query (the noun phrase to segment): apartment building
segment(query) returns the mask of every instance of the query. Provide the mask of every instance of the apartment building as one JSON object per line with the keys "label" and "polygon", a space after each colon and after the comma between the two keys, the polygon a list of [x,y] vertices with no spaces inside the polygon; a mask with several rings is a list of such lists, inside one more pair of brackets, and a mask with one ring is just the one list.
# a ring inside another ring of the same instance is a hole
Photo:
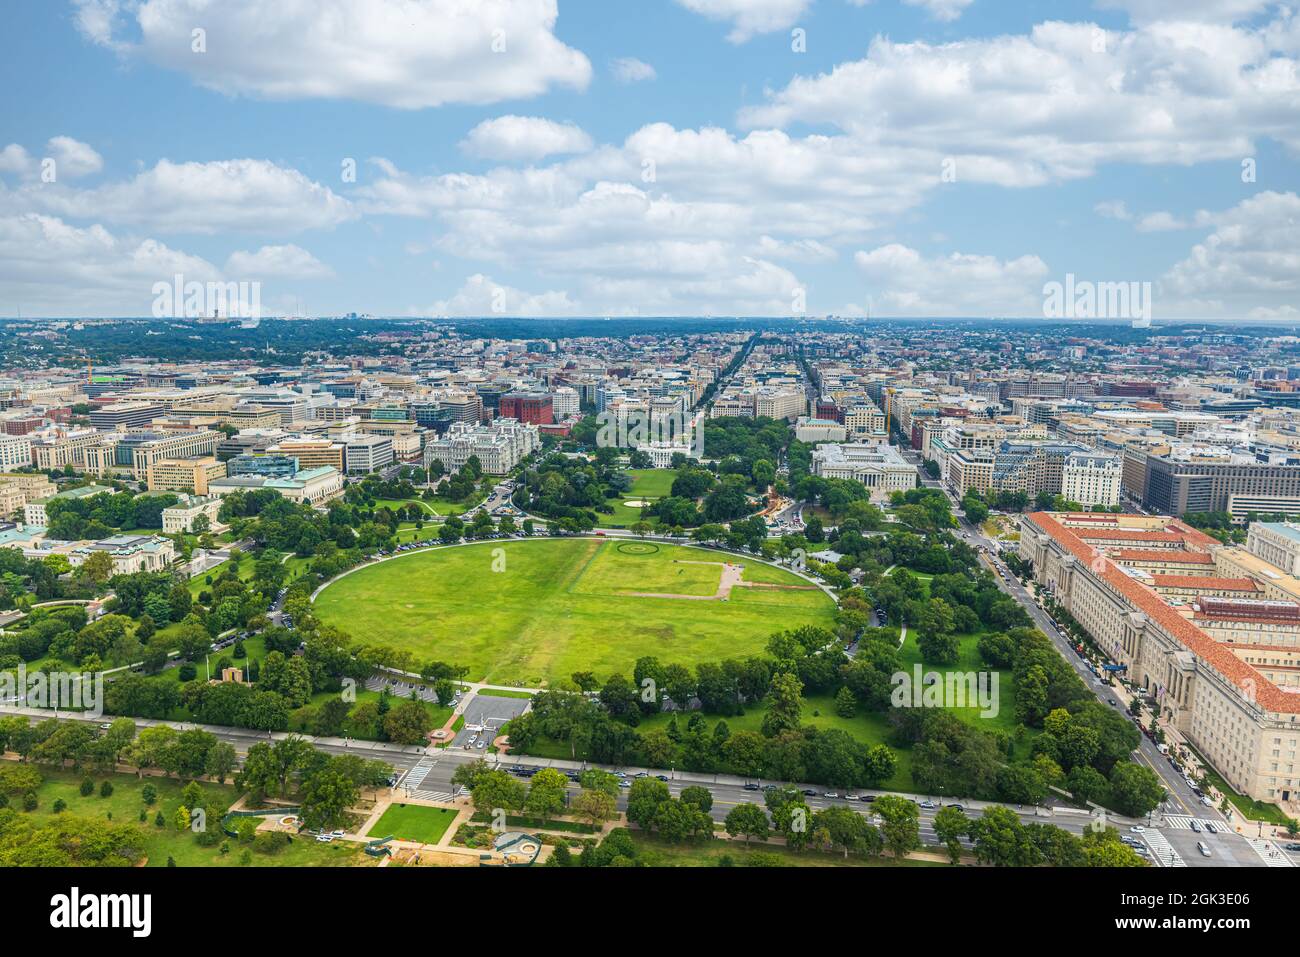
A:
{"label": "apartment building", "polygon": [[1248,577],[1218,575],[1214,559],[1220,543],[1174,519],[1160,516],[1036,513],[1022,517],[1019,555],[1033,566],[1033,575],[1127,672],[1127,678],[1157,702],[1163,718],[1180,732],[1238,792],[1263,801],[1293,801],[1300,790],[1300,679],[1300,603],[1262,599],[1262,583]]}

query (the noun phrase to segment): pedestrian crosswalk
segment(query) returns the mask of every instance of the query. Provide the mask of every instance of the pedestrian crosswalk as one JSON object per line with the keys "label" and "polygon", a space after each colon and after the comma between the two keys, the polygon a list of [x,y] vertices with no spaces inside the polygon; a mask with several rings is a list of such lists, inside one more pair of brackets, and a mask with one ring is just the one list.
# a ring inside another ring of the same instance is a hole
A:
{"label": "pedestrian crosswalk", "polygon": [[1157,830],[1147,830],[1142,835],[1152,852],[1153,859],[1159,866],[1176,867],[1187,867],[1186,863],[1163,835]]}
{"label": "pedestrian crosswalk", "polygon": [[422,761],[411,769],[406,776],[401,782],[401,786],[408,791],[412,791],[419,790],[422,783],[432,769],[432,763],[426,763]]}
{"label": "pedestrian crosswalk", "polygon": [[[1164,825],[1174,829],[1188,830],[1192,829],[1192,821],[1196,820],[1199,827],[1205,829],[1208,822],[1203,819],[1196,819],[1187,815],[1165,815],[1163,819]],[[1214,826],[1221,828],[1225,825],[1218,823]]]}
{"label": "pedestrian crosswalk", "polygon": [[1247,838],[1248,842],[1255,850],[1269,867],[1292,867],[1296,866],[1292,860],[1272,843],[1261,839],[1253,838]]}

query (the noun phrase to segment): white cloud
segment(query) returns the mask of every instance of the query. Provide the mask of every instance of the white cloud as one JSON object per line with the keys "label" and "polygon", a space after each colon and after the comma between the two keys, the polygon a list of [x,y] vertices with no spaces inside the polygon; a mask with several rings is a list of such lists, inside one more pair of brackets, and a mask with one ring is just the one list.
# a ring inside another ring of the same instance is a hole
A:
{"label": "white cloud", "polygon": [[0,301],[19,304],[26,314],[54,316],[149,315],[155,282],[170,282],[178,272],[188,281],[209,282],[221,278],[220,270],[202,258],[169,247],[153,239],[136,240],[118,237],[99,224],[80,229],[55,217],[30,213],[16,216],[0,216]]}
{"label": "white cloud", "polygon": [[652,65],[633,57],[626,57],[613,60],[610,65],[611,72],[619,82],[626,83],[654,80],[657,76],[657,72]]}
{"label": "white cloud", "polygon": [[313,279],[334,278],[334,271],[303,248],[293,244],[264,246],[253,252],[240,250],[231,254],[227,261],[225,270],[228,275],[244,280],[258,280],[270,278]]}
{"label": "white cloud", "polygon": [[1246,317],[1265,318],[1292,315],[1300,298],[1300,197],[1293,193],[1263,192],[1221,213],[1202,215],[1215,226],[1212,233],[1162,277],[1157,290],[1156,307],[1158,315],[1218,318]]}
{"label": "white cloud", "polygon": [[102,158],[91,146],[67,136],[56,136],[47,141],[44,155],[39,158],[33,156],[22,145],[15,143],[7,145],[0,153],[0,173],[14,174],[23,179],[33,179],[42,173],[42,162],[46,160],[54,161],[51,170],[53,183],[61,179],[73,179],[101,171],[103,164]]}
{"label": "white cloud", "polygon": [[508,115],[484,121],[472,129],[459,146],[466,152],[481,158],[506,161],[537,160],[549,155],[583,153],[592,149],[592,140],[582,129],[571,123],[559,123],[545,118]]}
{"label": "white cloud", "polygon": [[679,5],[713,20],[730,21],[733,26],[727,38],[730,43],[742,44],[756,35],[779,31],[794,25],[812,4],[812,0],[675,0]]}
{"label": "white cloud", "polygon": [[[1091,176],[1102,163],[1189,164],[1251,156],[1254,139],[1268,136],[1300,151],[1299,36],[1279,27],[1263,30],[1199,23],[1159,23],[1140,30],[1105,33],[1105,52],[1095,52],[1096,29],[1092,24],[1041,23],[1027,35],[968,39],[946,44],[899,43],[877,36],[865,59],[841,64],[827,74],[796,78],[761,105],[741,111],[741,124],[753,128],[807,124],[836,126],[866,150],[918,149],[954,159],[957,181],[995,182],[1010,187]],[[921,168],[917,174],[938,177],[940,170]]]}
{"label": "white cloud", "polygon": [[248,159],[177,163],[165,159],[130,180],[83,189],[51,184],[29,185],[7,193],[0,188],[0,212],[40,211],[72,219],[89,219],[134,225],[166,233],[216,233],[228,231],[259,233],[283,233],[331,227],[356,217],[351,203],[295,169],[281,167],[268,161]]}
{"label": "white cloud", "polygon": [[1100,9],[1118,9],[1127,12],[1134,23],[1143,23],[1166,20],[1197,20],[1229,23],[1245,20],[1275,6],[1278,0],[1096,0],[1096,6]]}
{"label": "white cloud", "polygon": [[944,22],[950,22],[959,18],[964,11],[975,0],[904,0],[905,5],[924,8],[934,19]]}
{"label": "white cloud", "polygon": [[89,145],[66,136],[55,136],[48,141],[47,148],[51,157],[56,163],[57,176],[75,178],[98,172],[104,167],[102,157]]}
{"label": "white cloud", "polygon": [[1048,272],[1046,264],[1038,256],[1028,255],[1004,262],[991,256],[956,253],[927,260],[918,250],[899,244],[889,244],[870,251],[859,251],[854,257],[856,265],[872,283],[870,301],[872,314],[937,317],[960,316],[1021,316],[1040,315],[1042,311],[1042,283]]}
{"label": "white cloud", "polygon": [[[584,90],[592,74],[586,55],[562,43],[554,34],[558,13],[556,0],[278,0],[273,4],[252,0],[76,0],[76,22],[85,37],[125,55],[188,74],[198,84],[224,93],[276,99],[348,99],[414,110],[451,103],[485,104],[540,95],[558,86]],[[192,32],[197,26],[205,30],[206,51],[192,52]]]}
{"label": "white cloud", "polygon": [[1110,200],[1097,203],[1093,210],[1101,217],[1121,221],[1131,221],[1132,215],[1128,210],[1125,202],[1121,200]]}
{"label": "white cloud", "polygon": [[1136,224],[1137,231],[1145,233],[1180,230],[1191,228],[1195,223],[1179,218],[1167,211],[1158,211],[1141,217]]}
{"label": "white cloud", "polygon": [[579,306],[563,291],[550,291],[539,294],[530,294],[509,286],[494,282],[488,275],[476,274],[469,277],[454,295],[425,308],[413,307],[409,311],[411,315],[462,317],[528,317],[570,315],[576,314]]}

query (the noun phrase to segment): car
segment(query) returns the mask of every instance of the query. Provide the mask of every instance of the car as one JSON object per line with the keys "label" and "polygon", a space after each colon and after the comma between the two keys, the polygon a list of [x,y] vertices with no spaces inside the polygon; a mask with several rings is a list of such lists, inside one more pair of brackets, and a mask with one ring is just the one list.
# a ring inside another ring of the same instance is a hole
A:
{"label": "car", "polygon": [[670,779],[666,775],[658,774],[654,776],[656,779],[667,783]]}
{"label": "car", "polygon": [[839,793],[835,791],[828,791],[823,793],[823,797],[830,799],[839,799]]}
{"label": "car", "polygon": [[345,831],[341,829],[337,829],[330,832],[331,836],[338,838],[346,835]]}
{"label": "car", "polygon": [[858,799],[864,803],[873,803],[876,799],[876,795],[863,795]]}
{"label": "car", "polygon": [[477,749],[481,749],[485,748],[487,743],[486,740],[480,740],[477,745]]}
{"label": "car", "polygon": [[326,834],[321,834],[316,836],[316,841],[322,843],[331,843],[334,839],[332,835]]}
{"label": "car", "polygon": [[640,771],[635,774],[635,778],[645,778],[650,776],[648,771]]}
{"label": "car", "polygon": [[1212,857],[1212,852],[1208,844],[1202,840],[1197,843],[1197,850],[1206,858]]}
{"label": "car", "polygon": [[805,796],[816,796],[817,792],[813,789],[804,788],[801,793]]}
{"label": "car", "polygon": [[1286,851],[1300,852],[1300,843],[1293,842],[1284,845]]}
{"label": "car", "polygon": [[1143,833],[1145,830],[1144,826],[1140,825],[1135,825],[1129,828],[1131,833]]}
{"label": "car", "polygon": [[1213,807],[1213,801],[1207,796],[1202,795],[1201,799],[1201,803],[1206,807]]}
{"label": "car", "polygon": [[110,730],[112,726],[111,723],[105,723],[99,724],[99,729],[105,731]]}
{"label": "car", "polygon": [[925,800],[920,802],[919,806],[923,809],[934,809],[936,806],[934,802],[927,800]]}
{"label": "car", "polygon": [[1192,819],[1189,824],[1191,830],[1197,833],[1201,833],[1203,829],[1200,823],[1196,820]]}
{"label": "car", "polygon": [[947,806],[955,809],[959,811],[965,811],[964,806],[958,803],[954,803]]}
{"label": "car", "polygon": [[621,788],[629,788],[632,786],[630,780],[623,778],[619,780],[618,786]]}
{"label": "car", "polygon": [[1211,834],[1217,834],[1219,829],[1215,823],[1211,821],[1207,821],[1205,824],[1206,831]]}
{"label": "car", "polygon": [[750,782],[743,785],[743,789],[747,791],[756,791],[760,790],[760,786],[758,784]]}

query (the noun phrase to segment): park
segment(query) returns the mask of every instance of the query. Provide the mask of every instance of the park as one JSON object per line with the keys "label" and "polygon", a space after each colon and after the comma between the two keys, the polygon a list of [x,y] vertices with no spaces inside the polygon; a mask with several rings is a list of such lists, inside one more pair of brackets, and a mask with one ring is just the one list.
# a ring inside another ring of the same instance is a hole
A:
{"label": "park", "polygon": [[630,674],[637,658],[649,656],[687,665],[761,653],[771,633],[807,625],[831,627],[835,608],[833,600],[809,580],[757,559],[713,550],[640,540],[617,540],[594,537],[482,543],[416,552],[360,568],[323,587],[314,601],[318,617],[362,642],[409,650],[418,661],[441,660],[465,666],[472,680],[529,687],[552,687],[578,671]]}

